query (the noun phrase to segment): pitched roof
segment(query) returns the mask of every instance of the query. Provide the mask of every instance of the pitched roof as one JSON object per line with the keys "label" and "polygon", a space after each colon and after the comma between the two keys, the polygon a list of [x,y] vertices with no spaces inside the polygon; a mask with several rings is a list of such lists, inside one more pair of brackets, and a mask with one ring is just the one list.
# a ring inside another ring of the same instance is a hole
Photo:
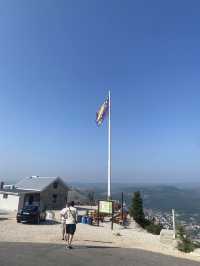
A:
{"label": "pitched roof", "polygon": [[29,190],[38,191],[42,191],[52,183],[59,179],[65,186],[65,183],[58,177],[47,177],[31,176],[33,177],[28,177],[18,182],[15,186],[18,189]]}

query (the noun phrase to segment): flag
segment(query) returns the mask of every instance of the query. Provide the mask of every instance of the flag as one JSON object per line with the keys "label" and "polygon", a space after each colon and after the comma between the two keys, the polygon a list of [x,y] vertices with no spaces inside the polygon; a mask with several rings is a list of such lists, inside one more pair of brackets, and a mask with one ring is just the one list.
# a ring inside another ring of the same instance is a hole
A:
{"label": "flag", "polygon": [[102,123],[108,112],[109,106],[109,98],[107,98],[101,106],[97,113],[96,114],[96,122],[99,127]]}

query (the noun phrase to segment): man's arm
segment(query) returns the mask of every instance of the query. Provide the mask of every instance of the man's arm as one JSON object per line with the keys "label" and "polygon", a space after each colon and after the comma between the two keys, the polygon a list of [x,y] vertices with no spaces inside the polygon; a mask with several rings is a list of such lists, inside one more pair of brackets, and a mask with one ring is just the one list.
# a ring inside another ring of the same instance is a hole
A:
{"label": "man's arm", "polygon": [[64,209],[60,211],[60,216],[63,217],[65,216],[66,210]]}

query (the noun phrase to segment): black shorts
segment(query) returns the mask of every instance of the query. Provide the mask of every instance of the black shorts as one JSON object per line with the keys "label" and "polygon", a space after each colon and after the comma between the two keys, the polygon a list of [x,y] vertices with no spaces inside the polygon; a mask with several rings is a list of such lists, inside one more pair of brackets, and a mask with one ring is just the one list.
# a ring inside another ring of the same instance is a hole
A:
{"label": "black shorts", "polygon": [[73,235],[75,233],[76,229],[76,224],[66,224],[66,233],[69,234]]}

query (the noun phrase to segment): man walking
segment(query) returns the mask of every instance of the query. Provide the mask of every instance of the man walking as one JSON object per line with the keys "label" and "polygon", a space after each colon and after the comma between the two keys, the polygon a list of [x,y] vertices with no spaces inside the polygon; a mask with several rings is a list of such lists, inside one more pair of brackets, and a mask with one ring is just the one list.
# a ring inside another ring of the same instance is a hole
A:
{"label": "man walking", "polygon": [[65,216],[66,229],[65,233],[66,233],[67,248],[72,249],[72,242],[74,234],[76,230],[77,216],[77,211],[75,207],[74,208],[74,203],[73,201],[69,203],[68,203],[66,208],[61,211],[61,214],[64,218]]}
{"label": "man walking", "polygon": [[66,207],[62,209],[60,213],[61,219],[61,229],[62,239],[63,241],[66,237],[66,220],[65,215],[62,214],[66,212],[67,205]]}

